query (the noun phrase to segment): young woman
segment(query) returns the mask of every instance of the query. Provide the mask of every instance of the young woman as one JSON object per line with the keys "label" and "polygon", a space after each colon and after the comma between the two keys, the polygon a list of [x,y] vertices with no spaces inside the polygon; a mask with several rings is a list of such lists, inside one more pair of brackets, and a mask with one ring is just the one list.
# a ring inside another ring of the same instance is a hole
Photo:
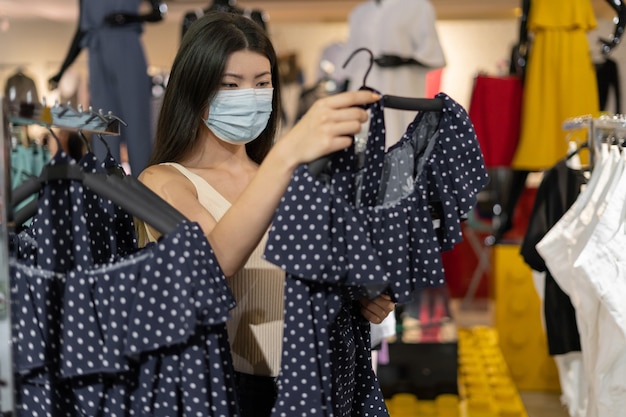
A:
{"label": "young woman", "polygon": [[[268,229],[274,213],[296,167],[348,146],[367,118],[367,113],[359,106],[376,101],[380,97],[367,91],[343,93],[318,101],[290,131],[275,142],[280,112],[277,58],[273,46],[260,26],[247,18],[232,14],[216,12],[205,15],[192,25],[184,37],[173,65],[159,120],[155,146],[149,167],[140,175],[140,180],[203,229],[237,300],[228,328],[242,416],[269,416],[276,395],[274,381],[280,366],[282,334],[284,272],[262,259]],[[362,300],[362,314],[368,321],[379,323],[393,310],[394,304],[385,295],[372,300]],[[147,228],[148,236],[153,240],[159,237],[157,231]]]}

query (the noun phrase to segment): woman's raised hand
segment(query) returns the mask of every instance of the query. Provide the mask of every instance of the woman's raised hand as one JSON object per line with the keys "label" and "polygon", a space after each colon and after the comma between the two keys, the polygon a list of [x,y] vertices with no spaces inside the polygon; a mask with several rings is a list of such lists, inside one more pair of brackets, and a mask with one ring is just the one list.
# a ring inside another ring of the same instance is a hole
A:
{"label": "woman's raised hand", "polygon": [[360,106],[371,103],[380,99],[379,95],[369,91],[361,90],[341,93],[320,99],[313,104],[309,110],[279,142],[283,142],[292,149],[297,164],[310,162],[323,156],[348,147],[352,142],[352,137],[360,131],[362,123],[366,122],[368,117],[367,111]]}

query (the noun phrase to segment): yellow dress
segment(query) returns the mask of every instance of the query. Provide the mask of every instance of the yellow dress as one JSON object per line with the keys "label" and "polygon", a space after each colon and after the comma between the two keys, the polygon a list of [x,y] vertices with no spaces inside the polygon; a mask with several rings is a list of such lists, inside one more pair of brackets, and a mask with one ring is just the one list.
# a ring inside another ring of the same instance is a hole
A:
{"label": "yellow dress", "polygon": [[520,170],[541,171],[552,166],[567,154],[568,146],[566,138],[567,134],[563,129],[563,123],[567,118],[585,115],[597,116],[600,110],[596,77],[586,33],[597,26],[590,0],[532,0],[528,20],[528,30],[534,35],[528,60],[522,107],[520,138],[512,164],[512,168]]}

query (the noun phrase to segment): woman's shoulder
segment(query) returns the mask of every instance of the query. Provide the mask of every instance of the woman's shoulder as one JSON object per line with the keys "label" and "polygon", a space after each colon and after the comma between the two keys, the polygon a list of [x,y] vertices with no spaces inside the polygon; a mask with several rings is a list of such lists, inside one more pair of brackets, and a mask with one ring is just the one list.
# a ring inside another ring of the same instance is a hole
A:
{"label": "woman's shoulder", "polygon": [[166,164],[158,164],[149,166],[142,171],[139,176],[138,179],[150,188],[162,188],[168,186],[189,186],[189,181],[183,173],[173,164],[168,163]]}
{"label": "woman's shoulder", "polygon": [[168,164],[154,164],[156,165],[151,165],[147,167],[140,173],[139,178],[140,180],[156,177],[174,175],[178,172],[172,165]]}

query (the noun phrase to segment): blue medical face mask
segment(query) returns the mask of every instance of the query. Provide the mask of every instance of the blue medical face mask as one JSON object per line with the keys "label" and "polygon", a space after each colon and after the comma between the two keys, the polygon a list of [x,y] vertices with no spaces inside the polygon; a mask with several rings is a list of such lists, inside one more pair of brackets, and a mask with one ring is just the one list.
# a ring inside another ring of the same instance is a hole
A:
{"label": "blue medical face mask", "polygon": [[249,88],[251,89],[220,90],[210,104],[208,118],[204,121],[206,125],[219,139],[232,144],[246,144],[257,138],[266,127],[272,111],[273,88]]}

